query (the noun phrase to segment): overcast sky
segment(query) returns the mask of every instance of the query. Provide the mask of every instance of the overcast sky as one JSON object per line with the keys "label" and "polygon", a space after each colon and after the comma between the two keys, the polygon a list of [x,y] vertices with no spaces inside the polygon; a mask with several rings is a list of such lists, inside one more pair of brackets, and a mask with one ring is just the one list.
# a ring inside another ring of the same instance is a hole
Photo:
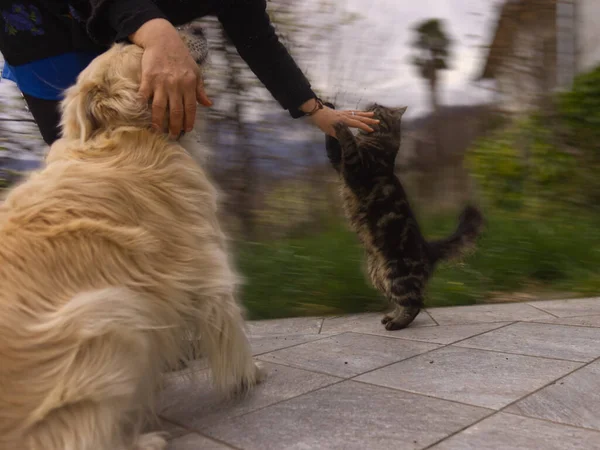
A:
{"label": "overcast sky", "polygon": [[451,70],[443,72],[441,95],[442,102],[446,104],[457,104],[472,103],[486,99],[489,93],[472,81],[481,70],[486,52],[481,46],[489,44],[495,27],[497,0],[337,0],[338,4],[345,3],[348,10],[358,13],[362,18],[345,27],[343,32],[345,45],[342,53],[344,58],[351,61],[358,60],[354,67],[336,65],[329,78],[323,75],[323,64],[307,61],[302,57],[301,65],[308,73],[316,88],[328,95],[338,92],[347,108],[351,102],[379,101],[383,103],[408,105],[411,116],[420,115],[427,111],[428,92],[424,83],[418,76],[410,62],[412,33],[412,27],[421,20],[432,18],[443,19],[448,33],[452,40]]}

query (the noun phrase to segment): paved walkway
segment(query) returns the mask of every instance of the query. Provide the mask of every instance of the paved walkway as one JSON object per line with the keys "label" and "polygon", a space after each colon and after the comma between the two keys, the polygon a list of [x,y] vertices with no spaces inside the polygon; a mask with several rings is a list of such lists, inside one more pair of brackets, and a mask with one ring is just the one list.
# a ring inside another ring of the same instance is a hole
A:
{"label": "paved walkway", "polygon": [[219,400],[210,388],[205,368],[200,361],[194,369],[202,379],[192,384],[178,373],[168,375],[168,386],[159,405],[162,427],[173,434],[169,450],[211,449],[222,450],[231,448],[264,450],[357,449],[363,450],[394,449],[476,450],[521,449],[565,450],[600,449],[600,303],[599,299],[485,305],[432,309],[421,313],[409,329],[387,333],[380,324],[379,313],[329,318],[303,318],[249,323],[254,351],[267,367],[270,378],[244,401],[229,404]]}

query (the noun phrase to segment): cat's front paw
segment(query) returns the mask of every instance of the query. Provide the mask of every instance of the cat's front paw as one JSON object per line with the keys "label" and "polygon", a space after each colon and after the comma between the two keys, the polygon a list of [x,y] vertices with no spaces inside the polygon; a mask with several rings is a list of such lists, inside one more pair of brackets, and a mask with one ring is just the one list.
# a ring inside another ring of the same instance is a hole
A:
{"label": "cat's front paw", "polygon": [[345,140],[351,139],[353,142],[354,138],[354,137],[348,126],[344,123],[342,122],[338,122],[333,125],[334,130],[336,134],[336,138],[341,142]]}
{"label": "cat's front paw", "polygon": [[337,132],[346,128],[348,127],[344,124],[344,123],[340,121],[333,124],[333,127],[336,132]]}

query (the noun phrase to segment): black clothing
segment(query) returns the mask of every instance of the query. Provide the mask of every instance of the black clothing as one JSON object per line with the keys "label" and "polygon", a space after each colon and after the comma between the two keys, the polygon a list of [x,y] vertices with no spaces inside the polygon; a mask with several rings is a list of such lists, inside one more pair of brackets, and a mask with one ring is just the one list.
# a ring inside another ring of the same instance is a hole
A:
{"label": "black clothing", "polygon": [[68,1],[50,0],[10,1],[0,0],[0,50],[9,64],[16,66],[36,60],[74,51],[103,51],[114,41],[124,40],[147,21],[156,18],[164,18],[177,26],[207,15],[216,15],[241,56],[272,95],[295,118],[303,116],[298,106],[315,96],[307,79],[277,37],[266,10],[266,0],[72,0]]}
{"label": "black clothing", "polygon": [[59,101],[48,100],[37,98],[23,93],[23,96],[27,104],[29,110],[33,116],[39,129],[43,139],[48,145],[50,145],[59,138],[60,108]]}

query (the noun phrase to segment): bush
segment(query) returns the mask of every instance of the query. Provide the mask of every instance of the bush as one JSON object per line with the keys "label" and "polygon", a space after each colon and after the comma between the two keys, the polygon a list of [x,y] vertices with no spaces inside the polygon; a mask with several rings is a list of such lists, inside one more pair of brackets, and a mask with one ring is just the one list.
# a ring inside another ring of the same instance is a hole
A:
{"label": "bush", "polygon": [[577,77],[571,91],[560,94],[556,102],[558,113],[555,127],[559,132],[561,137],[566,145],[576,150],[578,154],[579,169],[577,175],[580,183],[585,191],[585,201],[591,208],[600,209],[600,178],[597,171],[600,167],[600,66],[594,70]]}
{"label": "bush", "polygon": [[575,79],[573,89],[558,96],[557,107],[566,142],[570,145],[585,150],[589,157],[597,161],[600,156],[600,66],[594,70],[579,76]]}
{"label": "bush", "polygon": [[539,118],[532,117],[514,124],[479,142],[467,155],[467,163],[485,199],[491,207],[514,211],[526,208],[531,213],[535,212],[542,213],[557,205],[566,206],[577,206],[582,204],[585,191],[578,180],[579,162],[576,155],[565,150],[560,146],[553,133]]}
{"label": "bush", "polygon": [[557,95],[553,102],[556,111],[541,111],[523,120],[513,123],[480,142],[469,152],[467,160],[471,170],[480,187],[485,198],[491,206],[514,211],[526,207],[530,213],[534,212],[545,214],[550,210],[580,208],[599,211],[600,207],[600,179],[597,175],[600,168],[600,67],[576,78],[572,90]]}

